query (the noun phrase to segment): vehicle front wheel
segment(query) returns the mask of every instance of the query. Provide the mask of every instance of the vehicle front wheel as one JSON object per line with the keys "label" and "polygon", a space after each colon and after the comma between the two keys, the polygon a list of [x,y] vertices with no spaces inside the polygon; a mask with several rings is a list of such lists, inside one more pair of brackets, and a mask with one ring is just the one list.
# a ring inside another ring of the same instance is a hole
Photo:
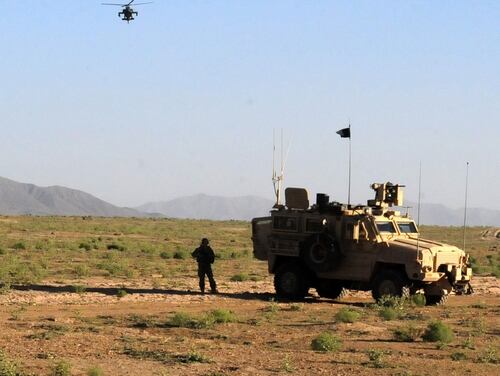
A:
{"label": "vehicle front wheel", "polygon": [[425,295],[426,303],[426,305],[430,306],[437,305],[443,305],[447,302],[449,294],[443,294],[441,295]]}
{"label": "vehicle front wheel", "polygon": [[274,284],[276,293],[279,298],[292,299],[303,299],[306,295],[309,289],[309,285],[306,271],[296,263],[287,263],[280,266],[275,273]]}
{"label": "vehicle front wheel", "polygon": [[336,299],[340,299],[344,298],[347,294],[348,290],[342,286],[342,284],[338,281],[326,279],[320,279],[316,288],[318,295],[323,298]]}
{"label": "vehicle front wheel", "polygon": [[373,298],[377,301],[384,296],[409,297],[409,290],[407,280],[400,272],[392,270],[386,270],[380,272],[375,278],[373,282],[372,290],[372,294]]}

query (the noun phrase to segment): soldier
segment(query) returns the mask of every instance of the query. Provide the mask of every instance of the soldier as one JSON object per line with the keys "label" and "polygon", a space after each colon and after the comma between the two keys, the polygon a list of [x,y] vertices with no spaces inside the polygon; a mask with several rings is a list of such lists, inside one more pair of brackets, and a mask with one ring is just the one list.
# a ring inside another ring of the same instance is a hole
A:
{"label": "soldier", "polygon": [[210,246],[207,238],[203,238],[200,246],[193,251],[192,257],[197,259],[198,265],[199,286],[202,294],[204,294],[205,288],[205,274],[208,277],[211,289],[211,292],[215,294],[218,293],[216,286],[216,282],[214,279],[212,270],[211,265],[215,260],[215,256],[214,252]]}

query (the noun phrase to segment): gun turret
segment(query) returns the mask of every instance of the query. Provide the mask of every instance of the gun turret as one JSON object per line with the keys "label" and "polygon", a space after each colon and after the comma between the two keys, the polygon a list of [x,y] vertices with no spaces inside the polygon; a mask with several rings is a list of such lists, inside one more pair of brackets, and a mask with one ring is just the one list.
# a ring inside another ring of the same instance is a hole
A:
{"label": "gun turret", "polygon": [[367,201],[367,205],[371,207],[380,207],[403,206],[403,189],[404,185],[394,184],[388,182],[386,183],[374,183],[370,186],[375,192],[375,199]]}

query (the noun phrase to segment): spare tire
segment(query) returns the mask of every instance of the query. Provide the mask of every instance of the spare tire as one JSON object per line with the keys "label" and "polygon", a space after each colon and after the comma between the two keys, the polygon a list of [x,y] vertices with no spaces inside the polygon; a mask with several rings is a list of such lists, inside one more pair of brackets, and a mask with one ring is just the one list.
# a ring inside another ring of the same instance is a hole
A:
{"label": "spare tire", "polygon": [[332,270],[338,262],[341,254],[338,244],[333,237],[327,234],[319,234],[312,237],[306,242],[302,248],[302,256],[305,262],[310,269],[316,272],[326,272]]}

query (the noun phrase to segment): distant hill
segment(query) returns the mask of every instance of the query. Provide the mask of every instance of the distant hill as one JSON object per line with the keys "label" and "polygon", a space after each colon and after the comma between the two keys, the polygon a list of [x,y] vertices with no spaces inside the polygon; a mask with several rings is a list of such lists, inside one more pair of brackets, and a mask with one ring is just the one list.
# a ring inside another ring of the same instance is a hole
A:
{"label": "distant hill", "polygon": [[[441,204],[423,203],[421,205],[420,223],[428,225],[455,226],[462,226],[464,219],[464,209],[451,209]],[[479,208],[467,208],[467,226],[500,226],[500,210],[495,210]],[[410,213],[415,220],[418,212],[416,203],[409,202],[407,206],[411,206]],[[403,213],[407,209],[401,209]]]}
{"label": "distant hill", "polygon": [[207,219],[220,220],[227,220],[231,219],[238,220],[249,220],[255,217],[267,216],[274,203],[274,201],[254,196],[232,197],[213,196],[202,194],[192,196],[182,197],[168,201],[147,203],[135,209],[146,212],[153,212],[160,213],[168,217],[177,218]]}
{"label": "distant hill", "polygon": [[[41,187],[31,184],[20,183],[0,177],[0,214],[7,215],[85,215],[115,217],[150,217],[165,216],[173,218],[182,218],[224,220],[249,220],[255,217],[266,216],[275,202],[271,200],[255,196],[232,197],[214,196],[202,194],[186,197],[181,197],[168,201],[147,203],[135,209],[118,207],[81,191],[59,186]],[[450,226],[461,226],[463,222],[463,209],[452,209],[440,204],[421,203],[420,224]],[[496,210],[477,208],[468,208],[467,222],[468,226],[495,226],[500,227],[500,210]],[[410,213],[416,220],[417,212],[417,203],[408,202],[408,206],[412,207]],[[405,212],[405,208],[400,211]]]}
{"label": "distant hill", "polygon": [[39,187],[35,185],[16,182],[2,177],[0,177],[0,214],[7,215],[85,215],[115,217],[147,216],[148,215],[130,208],[123,208],[115,206],[84,192],[59,186],[43,187]]}
{"label": "distant hill", "polygon": [[[177,218],[207,219],[220,220],[232,219],[247,220],[256,217],[268,215],[274,201],[254,196],[234,197],[213,196],[202,194],[192,196],[179,198],[168,201],[148,203],[135,208],[140,211],[160,213],[168,217]],[[449,226],[461,226],[463,222],[463,209],[452,209],[440,204],[421,203],[421,224]],[[477,208],[469,208],[467,214],[468,218],[467,222],[468,226],[500,226],[500,210],[493,210]],[[410,213],[416,220],[417,212],[417,204],[411,202],[407,205],[412,207]],[[403,213],[407,210],[399,208]]]}

